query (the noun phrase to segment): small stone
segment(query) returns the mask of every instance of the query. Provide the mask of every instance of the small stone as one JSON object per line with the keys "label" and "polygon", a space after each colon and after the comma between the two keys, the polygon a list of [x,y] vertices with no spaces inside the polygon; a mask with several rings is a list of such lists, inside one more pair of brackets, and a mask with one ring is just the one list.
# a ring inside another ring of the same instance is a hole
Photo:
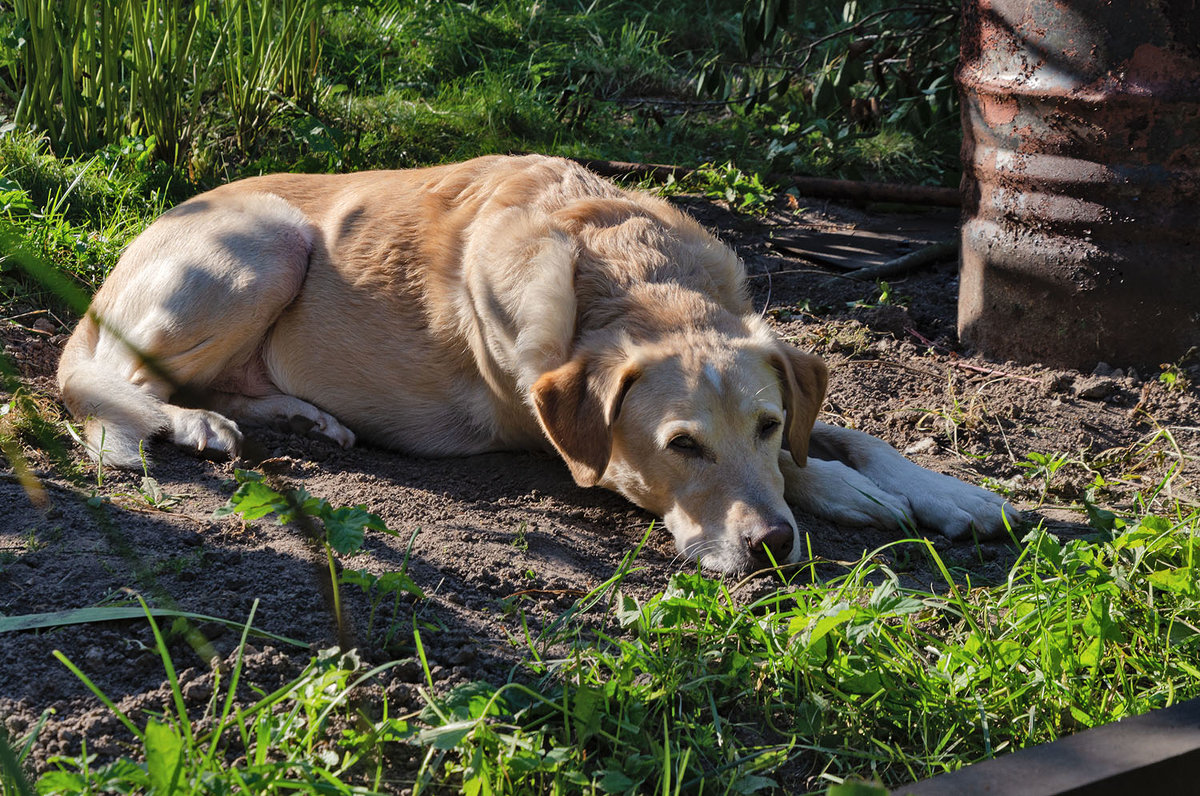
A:
{"label": "small stone", "polygon": [[934,452],[938,447],[937,441],[932,437],[926,437],[909,446],[903,451],[907,455],[922,454]]}
{"label": "small stone", "polygon": [[206,680],[200,679],[185,684],[182,688],[182,695],[187,702],[194,705],[208,700],[212,693],[212,684]]}
{"label": "small stone", "polygon": [[1117,389],[1117,383],[1111,378],[1093,376],[1093,377],[1078,380],[1074,386],[1075,395],[1080,398],[1095,400],[1102,400],[1113,394]]}
{"label": "small stone", "polygon": [[1039,380],[1039,386],[1043,395],[1047,396],[1062,392],[1066,389],[1071,380],[1065,373],[1049,371],[1043,374]]}
{"label": "small stone", "polygon": [[1104,362],[1098,362],[1092,372],[1092,376],[1111,376],[1113,372],[1113,368],[1108,364]]}

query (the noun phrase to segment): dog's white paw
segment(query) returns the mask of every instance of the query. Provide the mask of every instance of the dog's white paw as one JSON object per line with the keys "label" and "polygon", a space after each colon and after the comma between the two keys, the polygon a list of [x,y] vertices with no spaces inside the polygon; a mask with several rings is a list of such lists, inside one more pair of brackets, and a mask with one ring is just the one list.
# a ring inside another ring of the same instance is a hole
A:
{"label": "dog's white paw", "polygon": [[841,525],[856,527],[877,527],[889,530],[898,530],[912,513],[912,509],[906,497],[889,493],[858,472],[840,462],[809,458],[806,467],[787,466],[788,462],[783,462],[785,479],[785,498],[788,503],[809,513],[829,520]]}
{"label": "dog's white paw", "polygon": [[355,434],[333,416],[321,410],[317,410],[317,416],[313,420],[313,431],[322,435],[337,443],[343,448],[349,448],[353,446],[356,440]]}
{"label": "dog's white paw", "polygon": [[345,448],[352,447],[356,439],[355,434],[332,415],[306,402],[293,399],[288,396],[288,411],[280,416],[294,432],[306,435],[318,435],[326,438]]}
{"label": "dog's white paw", "polygon": [[921,469],[919,473],[909,474],[905,480],[905,495],[913,509],[913,518],[919,526],[937,531],[954,541],[969,536],[973,533],[983,539],[1003,535],[1007,526],[1015,526],[1020,520],[1019,512],[1005,499],[984,489],[933,471]]}
{"label": "dog's white paw", "polygon": [[200,452],[213,451],[224,453],[234,458],[241,449],[243,436],[236,424],[218,413],[205,410],[173,408],[172,417],[172,441],[177,445]]}

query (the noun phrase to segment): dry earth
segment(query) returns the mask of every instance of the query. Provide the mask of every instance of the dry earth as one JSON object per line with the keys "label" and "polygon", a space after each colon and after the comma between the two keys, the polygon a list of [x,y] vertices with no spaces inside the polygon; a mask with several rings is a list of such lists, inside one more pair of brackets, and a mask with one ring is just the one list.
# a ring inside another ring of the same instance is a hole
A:
{"label": "dry earth", "polygon": [[[739,216],[703,199],[681,198],[681,202],[738,249],[747,264],[755,298],[784,334],[826,357],[833,375],[825,419],[852,425],[883,437],[923,465],[979,483],[1001,484],[1024,509],[1037,508],[1043,482],[1016,464],[1031,452],[1068,454],[1071,461],[1055,474],[1046,505],[1030,514],[1065,534],[1080,533],[1079,514],[1048,506],[1076,502],[1095,476],[1081,463],[1113,462],[1102,470],[1110,485],[1098,495],[1110,508],[1129,508],[1134,490],[1156,484],[1174,463],[1185,462],[1162,495],[1194,502],[1200,432],[1195,389],[1179,383],[1200,384],[1200,368],[1184,365],[1175,390],[1165,387],[1154,372],[1088,374],[985,361],[964,350],[954,337],[956,279],[952,263],[891,280],[892,304],[877,305],[877,290],[773,246],[773,235],[801,240],[819,230],[877,230],[919,242],[953,235],[954,213],[891,214],[812,202],[802,211],[783,203],[765,217]],[[428,599],[405,598],[390,645],[366,637],[367,603],[347,587],[348,635],[373,663],[412,655],[412,616],[420,622],[434,677],[442,687],[474,678],[502,682],[521,662],[522,614],[535,631],[612,574],[649,528],[652,518],[610,493],[577,488],[560,462],[546,455],[500,454],[457,460],[425,460],[367,447],[345,450],[294,434],[264,430],[253,435],[266,471],[281,484],[298,485],[336,505],[365,504],[400,535],[368,534],[365,550],[342,564],[379,573],[400,568],[414,533],[407,569]],[[42,492],[33,499],[12,466],[0,456],[0,618],[128,603],[138,593],[153,605],[243,622],[258,599],[255,626],[310,646],[252,638],[245,680],[267,691],[297,673],[313,653],[338,641],[323,577],[324,561],[291,526],[212,517],[232,492],[233,466],[159,447],[149,472],[169,501],[165,511],[151,505],[142,494],[142,475],[105,472],[101,480],[57,424],[59,451],[38,441],[10,392],[0,402],[11,407],[0,430],[15,434]],[[32,766],[43,771],[49,756],[87,749],[103,758],[127,752],[127,736],[112,715],[50,652],[58,648],[138,722],[141,710],[162,710],[170,698],[146,620],[129,620],[0,633],[0,718],[12,738],[22,736],[48,708],[53,710],[34,746]],[[35,311],[5,322],[0,333],[28,395],[47,417],[61,418],[51,376],[67,329],[47,314]],[[891,540],[886,533],[843,529],[802,517],[815,556],[830,560],[827,572]],[[1002,575],[1017,549],[1011,541],[955,545],[938,538],[939,552],[977,582]],[[652,595],[681,567],[667,534],[653,531],[624,589]],[[178,637],[170,643],[188,701],[199,709],[212,691],[212,675],[207,660]],[[390,670],[378,685],[397,709],[416,705],[420,671],[411,662]],[[200,622],[196,627],[219,656],[230,656],[240,633],[217,622]],[[771,589],[774,581],[760,578],[740,593]],[[905,574],[916,583],[933,579],[918,568]]]}

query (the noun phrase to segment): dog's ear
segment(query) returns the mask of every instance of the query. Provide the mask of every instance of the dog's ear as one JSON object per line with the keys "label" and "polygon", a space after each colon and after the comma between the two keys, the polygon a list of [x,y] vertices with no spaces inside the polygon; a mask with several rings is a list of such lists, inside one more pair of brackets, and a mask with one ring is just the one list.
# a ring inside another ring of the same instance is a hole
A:
{"label": "dog's ear", "polygon": [[817,356],[805,353],[780,341],[777,346],[778,354],[775,358],[775,366],[780,374],[786,406],[785,435],[790,453],[798,466],[805,466],[811,432],[823,403],[828,381],[828,371],[823,361]]}
{"label": "dog's ear", "polygon": [[567,464],[576,483],[584,487],[597,485],[607,466],[612,449],[612,429],[625,394],[640,372],[630,365],[618,372],[604,373],[583,357],[577,357],[558,368],[542,375],[531,389],[534,404],[541,427]]}

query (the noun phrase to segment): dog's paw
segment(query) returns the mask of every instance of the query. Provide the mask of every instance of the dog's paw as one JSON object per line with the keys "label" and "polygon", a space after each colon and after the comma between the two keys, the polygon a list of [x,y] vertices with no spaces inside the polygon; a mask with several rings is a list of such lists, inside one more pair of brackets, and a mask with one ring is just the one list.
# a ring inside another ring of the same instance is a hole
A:
{"label": "dog's paw", "polygon": [[952,540],[967,538],[973,534],[981,538],[992,538],[1003,534],[1007,527],[1013,527],[1020,522],[1020,513],[1005,499],[984,489],[946,475],[923,469],[907,479],[905,494],[913,510],[913,518],[919,526],[936,531]]}
{"label": "dog's paw", "polygon": [[909,502],[904,496],[889,493],[853,469],[839,462],[809,458],[806,467],[785,466],[785,498],[788,503],[809,513],[829,520],[840,525],[855,527],[876,527],[887,530],[898,530],[913,512]]}
{"label": "dog's paw", "polygon": [[295,434],[316,435],[331,440],[343,448],[351,448],[356,440],[355,434],[332,415],[304,402],[296,401],[295,411],[287,417],[287,425]]}
{"label": "dog's paw", "polygon": [[355,444],[356,438],[353,432],[334,417],[326,412],[318,410],[318,415],[314,420],[313,431],[335,442],[343,448],[350,448]]}
{"label": "dog's paw", "polygon": [[234,422],[215,412],[197,409],[183,409],[175,407],[172,413],[172,441],[177,445],[200,452],[219,452],[235,458],[241,448],[243,437],[242,433]]}

